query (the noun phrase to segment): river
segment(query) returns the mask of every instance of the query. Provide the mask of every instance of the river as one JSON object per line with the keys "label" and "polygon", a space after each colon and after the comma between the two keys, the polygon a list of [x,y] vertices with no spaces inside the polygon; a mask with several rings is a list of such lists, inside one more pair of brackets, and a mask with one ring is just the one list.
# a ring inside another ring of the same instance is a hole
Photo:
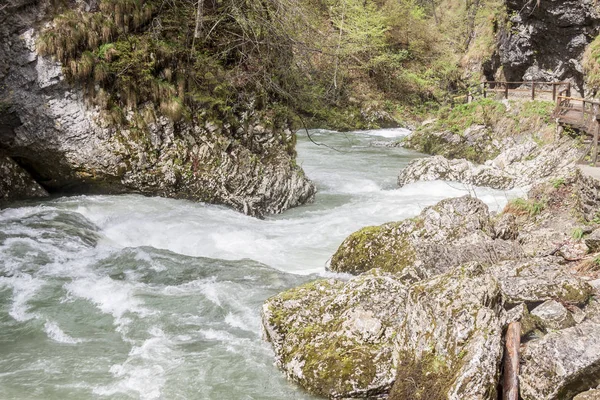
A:
{"label": "river", "polygon": [[335,134],[321,129],[311,133],[318,146],[299,134],[298,161],[319,189],[315,202],[260,221],[224,207],[186,201],[129,195],[115,196],[80,196],[22,202],[0,211],[0,399],[235,399],[313,399],[286,379],[273,364],[273,352],[261,338],[260,307],[266,298],[307,281],[328,275],[324,266],[345,237],[361,227],[411,217],[439,200],[469,193],[477,195],[496,211],[519,191],[505,192],[441,182],[420,183],[397,189],[395,176],[410,160],[422,155],[400,148],[372,146],[404,136],[408,131],[396,129]]}

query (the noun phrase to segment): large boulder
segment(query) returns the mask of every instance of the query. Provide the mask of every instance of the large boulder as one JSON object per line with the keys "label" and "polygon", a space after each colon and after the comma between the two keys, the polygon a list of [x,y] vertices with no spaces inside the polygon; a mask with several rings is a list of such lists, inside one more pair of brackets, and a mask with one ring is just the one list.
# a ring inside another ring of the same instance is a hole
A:
{"label": "large boulder", "polygon": [[499,317],[502,307],[502,297],[499,285],[495,278],[487,273],[481,265],[471,263],[427,281],[416,283],[410,288],[405,305],[406,318],[394,341],[398,355],[398,375],[390,395],[389,400],[422,399],[435,400],[439,399],[464,400],[484,399],[488,400],[497,399],[496,390],[502,353],[502,323]]}
{"label": "large boulder", "polygon": [[519,258],[523,254],[517,243],[497,238],[487,207],[481,200],[467,196],[444,200],[434,206],[424,209],[419,216],[405,221],[364,228],[350,235],[341,245],[331,260],[330,269],[334,271],[358,274],[373,268],[380,268],[386,271],[404,274],[411,277],[427,278],[445,272],[451,267],[474,261],[491,264],[504,260]]}
{"label": "large boulder", "polygon": [[390,275],[374,270],[346,282],[335,280],[320,280],[282,293],[267,300],[262,308],[262,320],[266,338],[273,346],[277,364],[291,380],[297,382],[312,393],[333,398],[377,396],[388,392],[395,378],[396,364],[393,353],[393,337],[397,335],[405,314],[405,299],[408,286]]}
{"label": "large boulder", "polygon": [[440,180],[460,182],[467,185],[484,186],[500,189],[510,189],[516,187],[522,187],[559,178],[571,172],[575,167],[575,163],[583,155],[582,149],[574,146],[570,139],[566,138],[559,141],[541,147],[535,146],[531,148],[531,141],[515,145],[502,152],[495,159],[487,161],[484,165],[478,165],[464,159],[450,160],[441,156],[413,160],[400,173],[398,177],[398,185],[403,186],[414,182]]}
{"label": "large boulder", "polygon": [[594,389],[595,390],[590,390],[579,394],[572,399],[574,400],[600,400],[600,390]]}
{"label": "large boulder", "polygon": [[547,334],[541,339],[529,342],[522,353],[522,365],[520,375],[520,392],[523,400],[557,400],[570,399],[578,393],[597,387],[600,383],[600,325],[590,321],[586,321],[577,326]]}
{"label": "large boulder", "polygon": [[[331,398],[376,398],[387,394],[396,379],[393,397],[406,399],[418,393],[402,384],[408,380],[418,385],[430,384],[434,393],[454,399],[493,399],[502,351],[501,338],[502,325],[501,318],[502,298],[498,282],[480,265],[473,263],[432,279],[420,282],[410,286],[398,275],[372,270],[346,282],[337,280],[319,280],[282,293],[267,300],[263,306],[262,319],[266,338],[273,346],[277,364],[289,378],[313,393]],[[421,397],[431,399],[447,397]]]}
{"label": "large boulder", "polygon": [[[289,120],[274,118],[275,113],[260,108],[252,96],[238,102],[235,115],[228,119],[206,111],[190,113],[189,118],[172,117],[166,106],[154,100],[133,104],[102,105],[99,87],[96,101],[92,101],[90,92],[65,75],[63,65],[38,51],[38,39],[46,21],[53,16],[52,2],[17,0],[0,7],[0,149],[52,193],[112,193],[132,192],[224,204],[247,214],[260,216],[269,213],[278,213],[311,200],[316,190],[295,161],[295,134],[289,129]],[[78,29],[87,32],[91,27],[83,24],[86,2],[78,2],[72,12],[80,12],[82,23]],[[138,82],[132,86],[132,91],[146,89],[138,86],[147,84]],[[160,52],[152,52],[153,56],[160,57]],[[140,24],[142,30],[149,24]]]}
{"label": "large boulder", "polygon": [[556,258],[548,257],[511,261],[506,261],[495,264],[490,268],[490,272],[497,278],[500,283],[505,300],[509,304],[525,303],[533,306],[547,301],[556,299],[573,304],[583,304],[588,301],[594,289],[585,281],[579,277],[571,274],[565,266],[559,264]]}

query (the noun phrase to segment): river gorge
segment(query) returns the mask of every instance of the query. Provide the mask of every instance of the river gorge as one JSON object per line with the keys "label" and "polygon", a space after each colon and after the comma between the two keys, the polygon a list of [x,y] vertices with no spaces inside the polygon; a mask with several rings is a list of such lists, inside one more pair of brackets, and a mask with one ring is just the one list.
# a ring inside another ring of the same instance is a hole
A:
{"label": "river gorge", "polygon": [[439,181],[418,183],[396,188],[397,173],[412,160],[425,156],[390,144],[409,134],[405,128],[341,133],[322,130],[311,131],[312,143],[302,131],[298,133],[298,162],[318,189],[315,202],[263,219],[252,218],[222,206],[138,195],[54,197],[48,200],[14,203],[0,212],[0,398],[31,399],[194,399],[310,399],[314,398],[292,383],[273,365],[273,351],[261,336],[260,308],[266,299],[282,291],[333,273],[325,271],[328,261],[345,237],[361,227],[409,218],[443,199],[471,194],[483,200],[493,210],[501,210],[509,199],[522,195],[522,190],[500,191]]}

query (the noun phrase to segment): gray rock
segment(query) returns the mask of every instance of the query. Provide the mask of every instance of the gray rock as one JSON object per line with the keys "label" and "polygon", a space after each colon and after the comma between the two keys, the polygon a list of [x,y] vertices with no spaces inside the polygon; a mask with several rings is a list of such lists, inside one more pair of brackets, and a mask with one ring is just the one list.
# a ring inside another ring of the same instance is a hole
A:
{"label": "gray rock", "polygon": [[492,266],[489,271],[498,278],[506,301],[510,304],[525,303],[529,305],[536,305],[542,302],[557,299],[574,304],[583,304],[588,300],[593,290],[591,286],[580,278],[570,273],[567,268],[557,263],[557,259],[547,258],[534,258],[532,259],[501,262]]}
{"label": "gray rock", "polygon": [[574,327],[547,334],[543,338],[528,343],[522,354],[522,366],[520,374],[520,392],[523,400],[556,400],[569,399],[580,392],[594,388],[600,384],[600,325],[587,321]]}
{"label": "gray rock", "polygon": [[560,303],[554,300],[550,300],[545,302],[532,310],[531,314],[539,319],[543,325],[548,330],[558,330],[568,328],[574,326],[576,323],[570,312]]}
{"label": "gray rock", "polygon": [[597,229],[590,234],[590,235],[585,237],[584,239],[585,243],[588,248],[590,253],[593,253],[600,252],[600,229]]}
{"label": "gray rock", "polygon": [[[571,80],[582,88],[583,77],[579,62],[587,45],[597,33],[597,28],[600,23],[600,17],[593,0],[577,0],[529,2],[520,0],[507,0],[506,4],[510,22],[510,30],[501,32],[498,36],[499,40],[497,54],[494,58],[495,62],[487,68],[501,69],[505,80],[512,81],[532,80],[537,81],[560,81]],[[489,70],[488,75],[494,75],[495,70]]]}
{"label": "gray rock", "polygon": [[442,156],[434,156],[434,157],[418,159],[411,161],[400,173],[397,184],[401,187],[414,182],[440,180],[458,182],[468,185],[481,186],[485,186],[498,189],[508,189],[515,186],[515,177],[503,172],[502,170],[488,166],[478,166],[473,163],[463,159],[448,160]]}
{"label": "gray rock", "polygon": [[342,244],[332,258],[330,267],[332,271],[358,274],[373,268],[380,268],[386,271],[405,274],[406,278],[419,279],[430,277],[446,272],[449,268],[473,261],[491,264],[504,260],[517,259],[523,255],[518,243],[495,238],[496,234],[486,205],[481,200],[466,196],[442,201],[436,205],[425,209],[419,216],[405,221],[364,228],[348,237]]}
{"label": "gray rock", "polygon": [[25,171],[17,165],[14,161],[9,158],[0,156],[0,200],[15,200],[36,197],[44,197],[49,194]]}
{"label": "gray rock", "polygon": [[574,400],[600,400],[600,390],[596,389],[594,389],[579,394],[572,399]]}
{"label": "gray rock", "polygon": [[532,152],[530,147],[531,143],[527,142],[510,147],[494,159],[484,165],[478,165],[463,159],[449,160],[441,156],[413,160],[400,173],[398,177],[398,185],[402,186],[419,181],[427,181],[440,180],[460,182],[467,185],[484,186],[499,189],[510,189],[516,187],[522,187],[555,179],[567,175],[575,168],[575,164],[582,154],[582,149],[574,147],[570,139],[564,139],[558,142],[546,145]]}
{"label": "gray rock", "polygon": [[521,336],[524,337],[541,328],[540,327],[539,320],[531,315],[528,310],[527,306],[523,303],[521,303],[507,311],[503,315],[503,327],[507,327],[511,322],[520,322],[521,326]]}
{"label": "gray rock", "polygon": [[516,217],[509,213],[502,213],[494,223],[495,230],[496,234],[496,238],[507,240],[516,240],[518,236],[519,232],[518,233],[519,228],[516,221]]}
{"label": "gray rock", "polygon": [[262,308],[262,319],[266,339],[272,344],[278,365],[288,377],[313,393],[332,398],[367,397],[387,393],[395,378],[397,361],[393,354],[393,337],[397,335],[405,314],[405,299],[408,287],[393,276],[374,270],[346,282],[333,280],[320,280],[282,293],[267,300]]}
{"label": "gray rock", "polygon": [[428,384],[442,390],[449,399],[493,399],[502,351],[500,314],[502,307],[498,282],[479,265],[470,264],[435,278],[409,287],[399,276],[372,270],[346,282],[333,280],[319,280],[282,293],[267,300],[263,306],[262,317],[265,336],[274,348],[277,364],[289,378],[313,393],[331,398],[376,398],[387,394],[396,379],[395,393],[406,393],[400,382],[405,382],[402,376],[409,376],[417,385]]}
{"label": "gray rock", "polygon": [[498,282],[479,265],[472,263],[430,280],[414,284],[410,289],[405,305],[406,321],[394,340],[398,357],[398,376],[388,399],[393,400],[426,398],[469,399],[496,399],[496,389],[502,352],[502,324],[499,317],[502,305],[502,298]]}
{"label": "gray rock", "polygon": [[[286,128],[265,128],[264,115],[254,108],[252,99],[240,104],[239,129],[200,113],[187,120],[175,123],[162,115],[158,104],[146,103],[133,108],[125,107],[119,118],[126,121],[116,125],[110,111],[90,104],[83,90],[70,84],[64,77],[61,64],[38,54],[36,44],[40,22],[48,19],[46,12],[47,2],[30,2],[26,5],[14,2],[1,10],[0,39],[0,147],[51,192],[106,193],[132,192],[224,204],[247,214],[259,216],[270,213],[276,213],[312,200],[316,189],[294,162],[294,135]],[[94,9],[81,3],[85,9]]]}

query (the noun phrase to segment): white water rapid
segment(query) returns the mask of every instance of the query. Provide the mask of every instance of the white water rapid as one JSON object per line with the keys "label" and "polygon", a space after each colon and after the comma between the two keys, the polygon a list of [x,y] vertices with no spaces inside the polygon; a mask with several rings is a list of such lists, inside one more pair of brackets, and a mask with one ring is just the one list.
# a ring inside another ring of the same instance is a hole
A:
{"label": "white water rapid", "polygon": [[314,140],[337,149],[313,144],[301,133],[298,146],[299,162],[319,189],[315,202],[260,221],[223,207],[176,200],[129,195],[119,196],[79,196],[15,204],[0,211],[0,399],[217,399],[313,399],[288,381],[273,364],[272,350],[261,338],[260,307],[265,298],[325,274],[325,264],[345,237],[361,227],[414,216],[424,207],[445,198],[473,193],[494,209],[500,209],[515,192],[504,192],[439,182],[416,184],[396,189],[396,175],[410,160],[421,155],[400,148],[371,146],[403,137],[408,131],[397,129],[342,134],[319,130],[311,132]]}

